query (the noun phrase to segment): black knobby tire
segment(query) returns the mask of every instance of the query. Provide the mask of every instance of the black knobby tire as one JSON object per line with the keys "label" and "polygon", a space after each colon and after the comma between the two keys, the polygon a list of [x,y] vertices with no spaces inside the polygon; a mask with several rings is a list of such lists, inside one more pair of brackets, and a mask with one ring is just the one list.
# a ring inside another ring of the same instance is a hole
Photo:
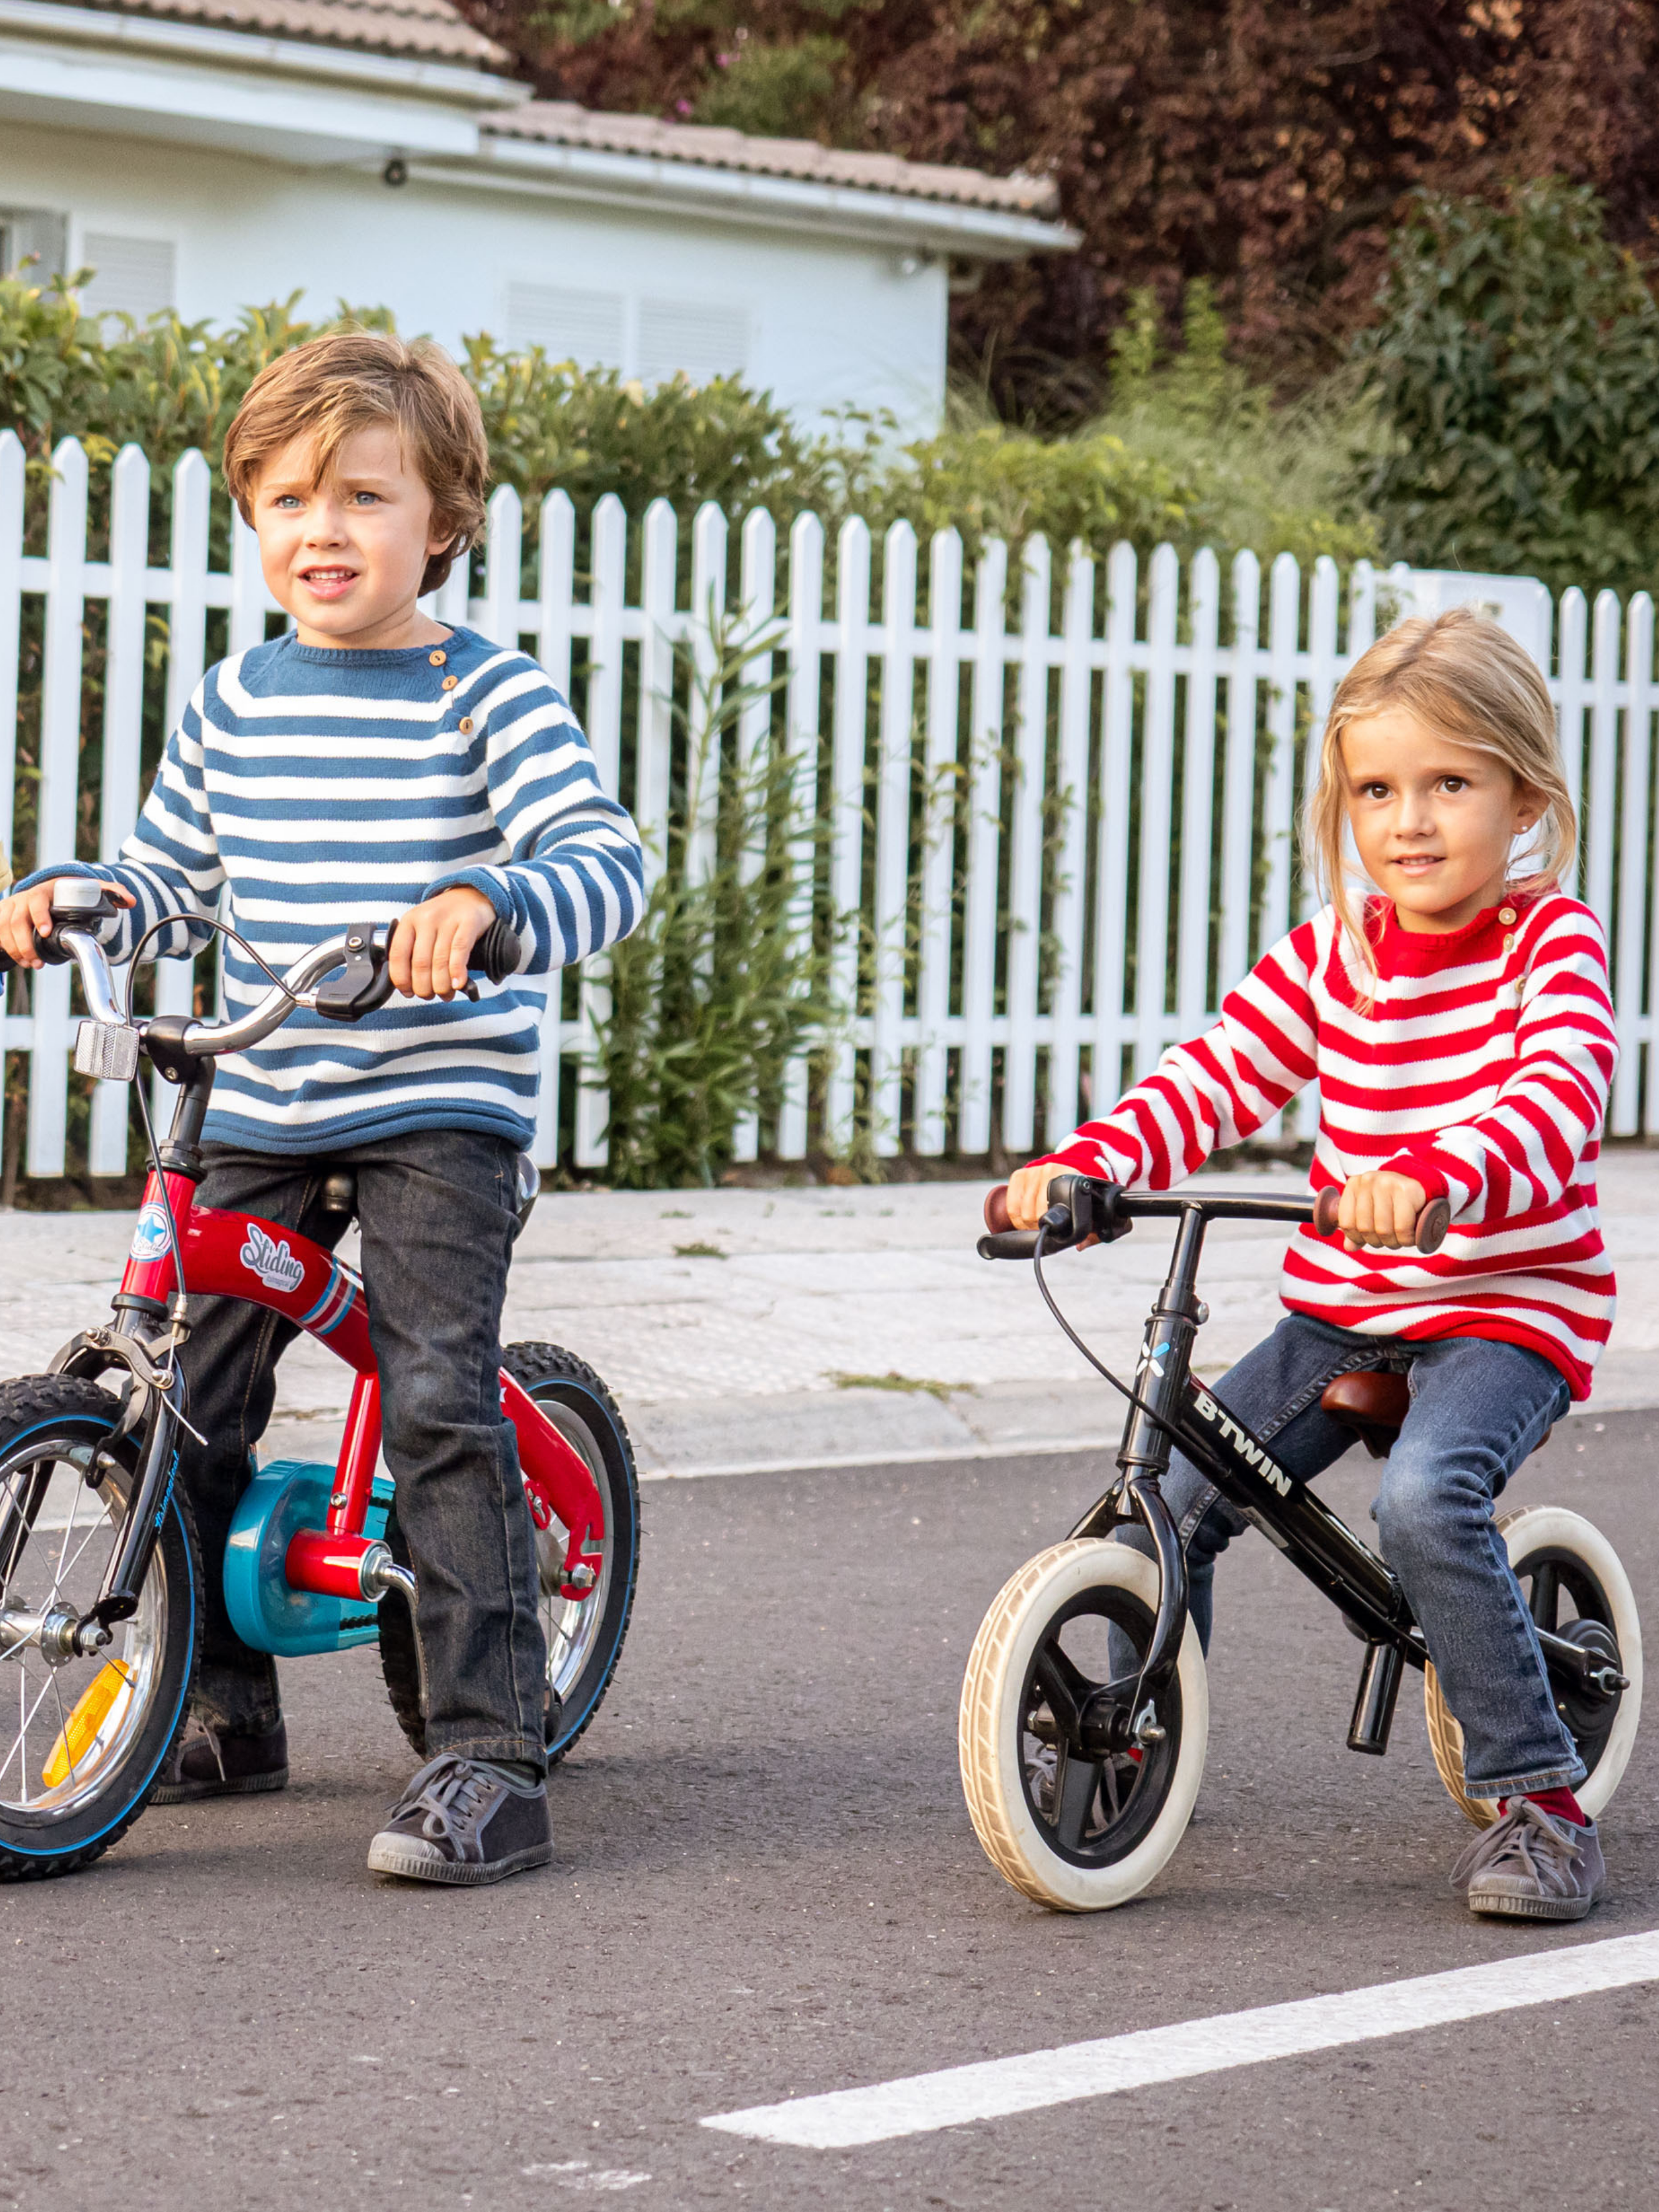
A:
{"label": "black knobby tire", "polygon": [[[161,1509],[161,1532],[134,1620],[117,1625],[112,1642],[96,1654],[47,1666],[38,1638],[0,1651],[0,1711],[27,1720],[0,1723],[0,1881],[40,1880],[84,1868],[113,1845],[143,1808],[184,1723],[198,1651],[201,1572],[189,1504],[175,1486]],[[135,1477],[131,1447],[121,1443],[95,1489],[82,1474],[110,1437],[119,1413],[118,1400],[90,1380],[40,1376],[0,1385],[0,1612],[80,1613],[91,1606],[128,1510]]]}
{"label": "black knobby tire", "polygon": [[[636,1584],[640,1543],[638,1486],[633,1452],[620,1412],[598,1373],[576,1356],[550,1343],[520,1343],[504,1347],[501,1366],[544,1409],[588,1463],[599,1484],[606,1516],[605,1564],[599,1583],[578,1607],[557,1603],[544,1572],[543,1620],[550,1638],[550,1680],[545,1739],[550,1765],[562,1759],[588,1727],[610,1686],[625,1641]],[[428,1756],[419,1656],[408,1606],[395,1595],[381,1602],[380,1642],[383,1672],[394,1714],[417,1756]],[[411,1564],[393,1502],[386,1537],[399,1565]],[[556,1640],[562,1619],[581,1630],[561,1662]],[[546,1565],[562,1564],[562,1542],[540,1547]]]}

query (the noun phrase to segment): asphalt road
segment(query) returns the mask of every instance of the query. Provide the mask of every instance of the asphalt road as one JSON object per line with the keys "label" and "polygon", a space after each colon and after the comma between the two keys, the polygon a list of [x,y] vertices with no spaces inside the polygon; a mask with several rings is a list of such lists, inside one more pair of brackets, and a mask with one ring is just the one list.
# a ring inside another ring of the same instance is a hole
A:
{"label": "asphalt road", "polygon": [[[366,1842],[409,1766],[368,1652],[293,1664],[286,1674],[295,1779],[282,1796],[151,1812],[94,1870],[64,1882],[0,1889],[0,1984],[9,2001],[0,2119],[0,2205],[159,2207],[536,2207],[615,2194],[638,2206],[1162,2208],[1206,2212],[1653,2201],[1659,2161],[1659,1995],[1641,1987],[849,2151],[782,2149],[699,2128],[702,2117],[775,2100],[1659,1926],[1659,1782],[1650,1727],[1604,1826],[1613,1893],[1583,1929],[1547,1931],[1477,1923],[1443,1886],[1467,1832],[1437,1785],[1411,1681],[1386,1763],[1343,1748],[1358,1650],[1332,1613],[1256,1539],[1223,1566],[1208,1770],[1193,1827],[1154,1890],[1129,1909],[1090,1919],[1050,1917],[1006,1890],[978,1852],[956,1781],[955,1708],[964,1657],[984,1607],[1010,1570],[1064,1529],[1091,1492],[1091,1467],[1077,1459],[652,1485],[635,1628],[607,1708],[555,1783],[557,1868],[479,1894],[384,1886],[364,1871]],[[1653,1470],[1659,1416],[1569,1423],[1515,1489],[1588,1511],[1621,1548],[1650,1623],[1659,1623]],[[1355,1458],[1324,1486],[1343,1511],[1364,1515],[1366,1463]]]}

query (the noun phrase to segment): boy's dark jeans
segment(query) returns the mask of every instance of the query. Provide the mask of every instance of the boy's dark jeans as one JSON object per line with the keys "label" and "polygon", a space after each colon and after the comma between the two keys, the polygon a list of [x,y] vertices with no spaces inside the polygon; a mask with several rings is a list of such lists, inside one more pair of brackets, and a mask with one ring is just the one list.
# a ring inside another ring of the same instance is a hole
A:
{"label": "boy's dark jeans", "polygon": [[[514,1433],[499,1409],[499,1328],[516,1217],[516,1151],[508,1140],[453,1127],[414,1133],[306,1158],[280,1157],[210,1144],[198,1203],[255,1214],[333,1247],[348,1219],[320,1204],[325,1179],[338,1167],[355,1170],[370,1333],[382,1384],[383,1451],[418,1586],[416,1625],[425,1685],[428,1753],[521,1761],[544,1770],[544,1648],[532,1522],[524,1499]],[[209,1444],[183,1436],[179,1470],[195,1509],[205,1569],[204,1640],[195,1708],[210,1723],[230,1732],[264,1731],[280,1715],[275,1662],[237,1638],[223,1601],[222,1561],[231,1519],[275,1402],[275,1361],[299,1331],[268,1310],[212,1297],[191,1300],[192,1334],[184,1353],[191,1419]]]}

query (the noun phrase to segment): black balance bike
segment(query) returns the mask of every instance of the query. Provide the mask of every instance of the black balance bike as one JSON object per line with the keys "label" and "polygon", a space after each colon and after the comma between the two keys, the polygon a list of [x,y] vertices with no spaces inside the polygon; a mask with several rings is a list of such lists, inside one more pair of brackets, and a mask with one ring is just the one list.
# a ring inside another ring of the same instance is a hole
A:
{"label": "black balance bike", "polygon": [[[1040,1229],[1013,1231],[1000,1189],[987,1201],[983,1257],[1031,1261],[1039,1289],[1066,1336],[1130,1401],[1114,1482],[1064,1540],[1038,1553],[1009,1579],[986,1614],[969,1657],[960,1703],[958,1753],[974,1829],[993,1864],[1015,1888],[1051,1909],[1091,1911],[1136,1898],[1166,1864],[1186,1828],[1201,1779],[1209,1726],[1205,1662],[1188,1613],[1187,1560],[1160,1484],[1177,1446],[1285,1558],[1330,1599],[1365,1646],[1347,1746],[1362,1753],[1385,1753],[1403,1668],[1423,1672],[1431,1746],[1443,1783],[1472,1822],[1489,1824],[1496,1808],[1464,1791],[1462,1738],[1398,1580],[1384,1562],[1189,1374],[1193,1343],[1207,1312],[1195,1290],[1205,1231],[1212,1220],[1282,1221],[1334,1233],[1339,1193],[1328,1188],[1316,1200],[1273,1196],[1126,1195],[1117,1186],[1079,1176],[1055,1178]],[[1630,1756],[1640,1713],[1641,1632],[1629,1579],[1608,1540],[1582,1516],[1547,1504],[1513,1511],[1498,1522],[1535,1621],[1558,1709],[1589,1772],[1577,1795],[1592,1817],[1610,1802]],[[1134,1390],[1115,1382],[1060,1314],[1042,1274],[1044,1255],[1096,1239],[1107,1245],[1146,1217],[1176,1222],[1170,1269],[1148,1321]],[[1404,1375],[1370,1370],[1337,1377],[1321,1403],[1382,1457],[1397,1436],[1409,1402]],[[1445,1237],[1449,1208],[1436,1200],[1419,1217],[1417,1249],[1432,1252]],[[1127,1522],[1144,1528],[1156,1557],[1109,1538]]]}

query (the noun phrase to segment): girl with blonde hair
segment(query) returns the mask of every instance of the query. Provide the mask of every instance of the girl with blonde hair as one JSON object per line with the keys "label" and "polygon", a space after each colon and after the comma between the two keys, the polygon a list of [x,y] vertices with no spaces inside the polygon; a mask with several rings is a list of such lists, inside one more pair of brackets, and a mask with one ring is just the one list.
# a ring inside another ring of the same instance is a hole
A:
{"label": "girl with blonde hair", "polygon": [[[1311,1186],[1341,1188],[1339,1233],[1328,1240],[1305,1226],[1291,1240],[1280,1285],[1286,1318],[1215,1388],[1294,1478],[1310,1480],[1346,1453],[1352,1436],[1321,1408],[1321,1392],[1339,1374],[1386,1367],[1408,1375],[1411,1407],[1382,1474],[1375,1510],[1384,1554],[1399,1575],[1463,1736],[1467,1790],[1497,1803],[1500,1818],[1457,1862],[1452,1881],[1475,1912],[1531,1919],[1580,1919],[1606,1880],[1600,1838],[1572,1794],[1585,1771],[1555,1709],[1534,1626],[1493,1521],[1493,1503],[1516,1469],[1589,1383],[1613,1317],[1615,1286],[1595,1218],[1595,1163],[1617,1051],[1602,933],[1593,914],[1559,888],[1575,848],[1576,823],[1547,686],[1529,657],[1494,621],[1462,609],[1401,623],[1354,663],[1333,699],[1306,816],[1307,855],[1328,902],[1265,954],[1204,1036],[1175,1048],[1116,1107],[1010,1181],[1009,1210],[1017,1226],[1035,1227],[1054,1174],[1079,1171],[1134,1188],[1164,1188],[1256,1131],[1313,1079],[1321,1097]],[[1188,1547],[1194,1620],[1208,1649],[1215,1559],[1247,1525],[1179,1453],[1164,1489]],[[1418,1213],[1439,1197],[1450,1200],[1453,1224],[1432,1258],[1412,1249]]]}

